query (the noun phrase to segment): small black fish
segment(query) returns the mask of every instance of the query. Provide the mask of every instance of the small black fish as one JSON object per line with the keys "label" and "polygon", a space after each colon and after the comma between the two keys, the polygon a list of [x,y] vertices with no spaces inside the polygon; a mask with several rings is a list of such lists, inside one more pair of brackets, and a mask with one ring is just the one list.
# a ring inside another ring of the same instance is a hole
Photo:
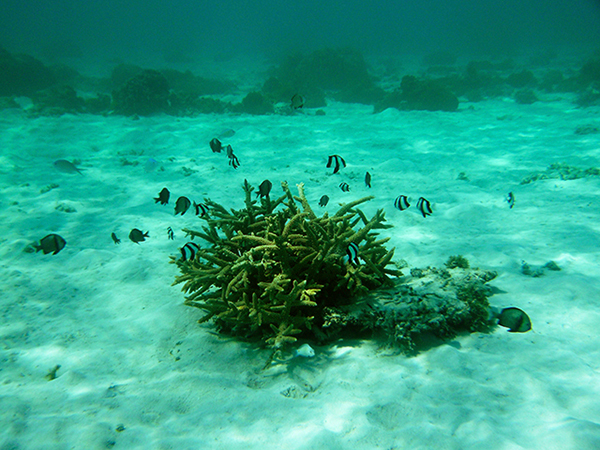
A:
{"label": "small black fish", "polygon": [[359,264],[358,256],[359,250],[359,248],[357,244],[353,242],[351,242],[348,246],[346,251],[347,255],[348,261],[355,264]]}
{"label": "small black fish", "polygon": [[507,196],[506,201],[508,202],[510,210],[511,209],[512,209],[515,203],[515,198],[513,193],[511,192],[509,192]]}
{"label": "small black fish", "polygon": [[328,161],[326,167],[330,169],[333,165],[334,169],[333,174],[337,173],[340,169],[340,167],[346,167],[346,163],[344,159],[341,156],[337,155],[331,155],[328,157]]}
{"label": "small black fish", "polygon": [[350,189],[348,184],[344,182],[341,182],[339,186],[342,191],[345,192],[349,192]]}
{"label": "small black fish", "polygon": [[235,155],[232,155],[232,156],[229,161],[229,164],[235,169],[240,166],[240,163],[238,159]]}
{"label": "small black fish", "polygon": [[181,249],[182,259],[185,261],[193,260],[195,258],[196,252],[200,249],[199,245],[193,242],[188,242],[188,243],[184,245]]}
{"label": "small black fish", "polygon": [[177,199],[175,207],[175,215],[179,214],[184,215],[190,207],[191,206],[191,202],[190,201],[187,197],[182,196]]}
{"label": "small black fish", "polygon": [[371,175],[367,170],[365,177],[365,183],[368,188],[371,188]]}
{"label": "small black fish", "polygon": [[170,194],[169,190],[165,187],[160,192],[157,198],[154,198],[155,202],[156,203],[160,202],[162,206],[168,204]]}
{"label": "small black fish", "polygon": [[410,207],[410,203],[408,201],[408,197],[405,195],[401,195],[396,198],[396,199],[394,203],[394,206],[401,211],[403,211],[408,208]]}
{"label": "small black fish", "polygon": [[270,192],[272,188],[272,183],[268,180],[264,180],[260,185],[257,194],[257,196],[264,197],[268,197]]}
{"label": "small black fish", "polygon": [[111,237],[114,243],[116,244],[120,244],[121,242],[121,240],[117,237],[115,233],[113,233],[115,232],[111,233]]}
{"label": "small black fish", "polygon": [[203,217],[208,214],[209,210],[208,206],[204,204],[194,202],[194,206],[195,210],[197,216],[202,217]]}
{"label": "small black fish", "polygon": [[417,202],[417,207],[422,214],[425,219],[427,216],[432,214],[432,211],[430,202],[426,199],[422,197],[421,196]]}
{"label": "small black fish", "polygon": [[49,234],[40,240],[39,244],[34,244],[33,246],[36,250],[36,252],[43,251],[44,254],[52,253],[54,256],[58,253],[65,247],[66,243],[64,238],[57,234]]}
{"label": "small black fish", "polygon": [[209,144],[211,149],[213,153],[220,153],[222,150],[222,143],[217,138],[213,138],[210,142]]}
{"label": "small black fish", "polygon": [[167,235],[169,240],[173,240],[174,238],[174,233],[171,227],[168,227],[167,230]]}
{"label": "small black fish", "polygon": [[299,109],[303,107],[304,103],[304,98],[300,95],[296,93],[292,96],[291,101],[291,108],[294,109]]}
{"label": "small black fish", "polygon": [[526,313],[520,309],[515,307],[509,307],[503,309],[498,316],[499,320],[498,324],[505,327],[509,328],[508,332],[525,332],[530,331],[532,327],[530,319]]}
{"label": "small black fish", "polygon": [[138,243],[144,241],[146,237],[149,237],[149,232],[144,233],[138,229],[134,228],[135,229],[132,229],[129,235],[129,239],[135,243]]}
{"label": "small black fish", "polygon": [[328,204],[329,198],[327,195],[323,195],[320,199],[319,202],[319,206],[324,207]]}
{"label": "small black fish", "polygon": [[233,150],[231,145],[227,145],[226,150],[227,157],[230,158],[230,159],[234,157]]}

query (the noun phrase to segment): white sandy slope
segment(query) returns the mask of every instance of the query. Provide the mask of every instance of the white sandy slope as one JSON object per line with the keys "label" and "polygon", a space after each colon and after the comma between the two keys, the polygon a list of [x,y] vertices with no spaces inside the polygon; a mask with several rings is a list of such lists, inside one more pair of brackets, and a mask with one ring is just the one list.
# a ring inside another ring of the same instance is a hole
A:
{"label": "white sandy slope", "polygon": [[[325,115],[263,116],[206,115],[195,118],[152,117],[139,119],[82,115],[31,119],[14,110],[0,111],[0,449],[436,449],[600,449],[600,179],[548,180],[520,186],[520,179],[557,161],[581,167],[600,166],[600,135],[577,136],[574,131],[579,125],[598,125],[598,108],[576,109],[569,98],[554,96],[533,105],[518,105],[509,99],[462,105],[459,113],[386,111],[372,116],[372,107],[331,103]],[[336,211],[338,204],[370,194],[377,197],[363,209],[370,214],[382,206],[394,228],[383,232],[410,267],[441,266],[449,255],[464,254],[474,266],[498,271],[492,305],[521,307],[532,317],[533,331],[518,335],[500,327],[491,334],[471,334],[411,358],[381,350],[374,341],[342,342],[316,350],[315,358],[298,358],[261,372],[270,352],[214,334],[212,326],[196,324],[203,312],[184,306],[179,286],[171,287],[176,271],[167,258],[186,242],[180,229],[203,223],[191,214],[173,217],[174,199],[183,194],[198,202],[205,196],[230,207],[242,207],[242,183],[245,178],[255,186],[268,177],[278,195],[280,182],[303,183],[314,208],[323,193],[332,198],[325,210]],[[237,131],[229,140],[242,164],[238,170],[228,167],[226,155],[210,153],[208,141],[228,127]],[[27,244],[55,232],[67,239],[67,247],[56,256],[22,252]],[[523,259],[536,268],[553,259],[563,269],[534,279],[520,272]],[[80,159],[83,175],[56,172],[51,163],[58,159]],[[329,154],[341,154],[349,165],[335,176],[324,165]],[[434,203],[434,214],[425,219],[413,208],[419,195]],[[398,194],[410,195],[414,205],[404,213],[392,208]],[[150,238],[138,246],[127,239],[133,227],[150,232]],[[173,193],[168,206],[156,205],[152,199],[165,185]],[[147,173],[142,165],[151,156],[165,169]],[[504,198],[512,190],[517,204],[510,210]],[[373,174],[372,190],[363,183],[366,170]],[[58,364],[57,378],[48,382],[46,374]],[[123,242],[115,246],[109,236],[114,230]],[[342,180],[350,184],[349,194],[337,188]],[[39,191],[53,182],[60,186],[45,193]],[[175,229],[175,241],[167,240],[168,227]],[[140,165],[121,165],[122,158]],[[469,181],[456,179],[462,171]]]}

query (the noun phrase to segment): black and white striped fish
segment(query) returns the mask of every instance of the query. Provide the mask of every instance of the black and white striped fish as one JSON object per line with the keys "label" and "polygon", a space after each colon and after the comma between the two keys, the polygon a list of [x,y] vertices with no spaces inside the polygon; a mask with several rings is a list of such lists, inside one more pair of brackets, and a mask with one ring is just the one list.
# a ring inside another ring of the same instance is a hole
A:
{"label": "black and white striped fish", "polygon": [[410,204],[406,195],[399,195],[394,202],[394,206],[401,211],[403,211],[410,207]]}
{"label": "black and white striped fish", "polygon": [[167,230],[167,235],[169,240],[173,240],[174,238],[174,233],[171,227],[168,227]]}
{"label": "black and white striped fish", "polygon": [[422,214],[425,219],[427,215],[431,215],[433,211],[432,212],[431,204],[428,200],[421,196],[417,202],[417,207]]}
{"label": "black and white striped fish", "polygon": [[189,261],[194,260],[196,253],[200,248],[201,247],[197,244],[193,242],[188,242],[188,243],[184,245],[181,249],[182,259],[185,261]]}
{"label": "black and white striped fish", "polygon": [[341,182],[339,186],[342,191],[345,192],[349,192],[350,189],[348,184],[344,182]]}
{"label": "black and white striped fish", "polygon": [[512,209],[515,203],[515,198],[513,193],[511,192],[509,192],[507,196],[506,201],[508,202],[510,210],[511,209]]}
{"label": "black and white striped fish", "polygon": [[358,256],[359,250],[359,248],[357,244],[353,242],[351,242],[348,246],[346,251],[346,255],[347,261],[348,261],[354,264],[359,264]]}
{"label": "black and white striped fish", "polygon": [[346,167],[346,163],[345,161],[341,156],[337,155],[331,155],[328,157],[328,161],[326,167],[329,168],[334,167],[333,174],[337,173],[340,169],[342,167]]}
{"label": "black and white striped fish", "polygon": [[229,161],[229,164],[235,169],[237,169],[240,165],[238,158],[234,155],[233,154]]}
{"label": "black and white striped fish", "polygon": [[209,210],[208,206],[204,204],[194,202],[193,204],[194,206],[196,215],[200,217],[203,217],[208,214]]}

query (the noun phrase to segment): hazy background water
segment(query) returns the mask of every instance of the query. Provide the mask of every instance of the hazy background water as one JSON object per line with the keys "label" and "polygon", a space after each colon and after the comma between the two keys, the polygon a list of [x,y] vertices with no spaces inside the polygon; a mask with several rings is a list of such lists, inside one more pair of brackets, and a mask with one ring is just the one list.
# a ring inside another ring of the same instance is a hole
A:
{"label": "hazy background water", "polygon": [[234,0],[208,1],[178,0],[90,0],[1,0],[0,5],[0,45],[10,51],[28,53],[49,61],[70,58],[94,60],[162,58],[166,62],[182,62],[199,57],[226,60],[240,55],[257,54],[269,57],[295,50],[309,51],[324,47],[351,46],[369,55],[417,55],[439,50],[447,50],[466,57],[503,57],[543,50],[566,53],[575,48],[585,52],[596,48],[600,42],[600,0],[425,0],[413,1],[369,0],[293,0]]}

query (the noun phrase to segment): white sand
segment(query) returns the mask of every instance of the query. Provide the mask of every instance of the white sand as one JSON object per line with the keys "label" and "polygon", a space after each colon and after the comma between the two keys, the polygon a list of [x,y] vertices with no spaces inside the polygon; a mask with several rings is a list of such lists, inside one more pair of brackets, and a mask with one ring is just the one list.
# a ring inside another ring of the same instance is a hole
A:
{"label": "white sand", "polygon": [[[573,131],[582,124],[598,125],[599,108],[576,109],[568,95],[552,95],[533,105],[518,105],[509,99],[462,105],[458,113],[385,111],[373,116],[369,106],[330,103],[325,115],[259,116],[208,115],[195,118],[152,117],[134,121],[125,117],[71,116],[30,119],[14,109],[0,112],[0,417],[0,449],[484,449],[600,449],[600,178],[540,181],[520,186],[520,179],[557,161],[580,167],[600,166],[600,135],[577,136]],[[167,258],[186,242],[180,229],[203,224],[191,214],[173,217],[174,199],[183,194],[199,202],[205,196],[230,207],[241,207],[243,178],[255,186],[268,177],[278,194],[280,181],[303,182],[314,209],[323,193],[331,196],[327,211],[337,211],[338,204],[370,194],[377,196],[364,209],[369,215],[382,206],[394,228],[383,232],[410,267],[441,266],[450,254],[464,254],[474,266],[499,271],[492,285],[503,291],[489,299],[495,307],[518,306],[530,314],[534,330],[523,335],[499,327],[492,334],[470,334],[411,358],[381,350],[374,341],[342,342],[316,350],[315,358],[300,358],[261,372],[270,352],[214,334],[212,326],[196,324],[203,312],[184,306],[180,286],[171,286],[177,271]],[[24,253],[25,245],[55,232],[67,239],[67,247],[56,256]],[[229,140],[242,166],[233,171],[224,154],[212,154],[207,142],[228,127],[237,131]],[[523,259],[536,268],[553,259],[563,269],[534,279],[520,273]],[[53,160],[80,158],[83,175],[56,172]],[[324,165],[329,154],[341,154],[349,165],[335,176]],[[434,215],[424,219],[413,206],[421,195],[434,203]],[[393,209],[393,199],[402,193],[412,197],[413,207],[403,212]],[[126,237],[133,227],[150,232],[150,239],[137,246]],[[165,185],[172,194],[168,207],[158,205],[152,200]],[[152,156],[165,170],[145,173],[143,165]],[[504,198],[510,190],[516,195],[516,206],[510,210]],[[366,169],[373,175],[370,191],[363,182]],[[61,366],[54,381],[45,377],[55,365]],[[117,247],[110,239],[113,230],[123,240]],[[337,184],[348,182],[352,191],[343,194]],[[168,226],[175,230],[175,241],[166,239]],[[51,182],[61,186],[40,194]],[[58,206],[74,208],[76,212],[57,211]],[[121,165],[123,157],[139,166]],[[456,179],[463,171],[470,181]],[[184,177],[183,166],[194,172]]]}

